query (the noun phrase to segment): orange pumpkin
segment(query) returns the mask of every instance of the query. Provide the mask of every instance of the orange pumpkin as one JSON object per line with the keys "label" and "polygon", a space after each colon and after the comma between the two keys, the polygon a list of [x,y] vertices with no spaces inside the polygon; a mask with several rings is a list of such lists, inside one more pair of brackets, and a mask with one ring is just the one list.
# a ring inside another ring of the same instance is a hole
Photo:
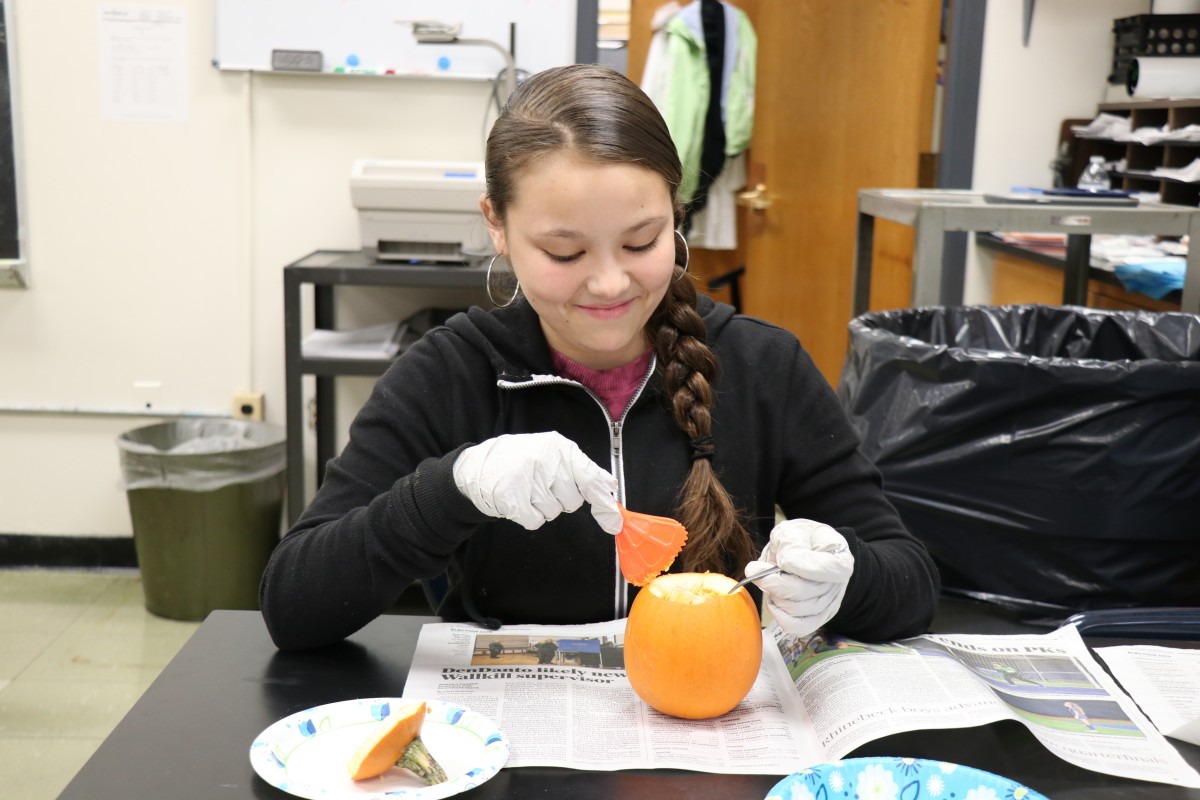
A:
{"label": "orange pumpkin", "polygon": [[652,708],[673,716],[691,719],[705,719],[723,714],[735,708],[751,689],[760,668],[762,656],[761,623],[756,605],[744,587],[728,595],[736,580],[717,573],[678,573],[659,576],[642,589],[634,600],[627,622],[624,644],[625,668],[633,690]]}

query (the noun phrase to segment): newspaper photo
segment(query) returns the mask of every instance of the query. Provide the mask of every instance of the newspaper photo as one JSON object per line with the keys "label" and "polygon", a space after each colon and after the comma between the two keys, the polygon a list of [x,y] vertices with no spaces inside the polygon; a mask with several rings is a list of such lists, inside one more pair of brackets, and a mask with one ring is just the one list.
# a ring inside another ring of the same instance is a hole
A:
{"label": "newspaper photo", "polygon": [[1079,767],[1122,777],[1200,788],[1198,775],[1094,660],[1074,628],[1030,636],[929,635],[890,643],[866,643],[835,636],[788,637],[774,624],[765,629],[762,665],[752,690],[735,710],[713,719],[694,721],[671,717],[649,708],[632,690],[624,670],[624,620],[581,626],[506,626],[494,632],[468,624],[430,624],[423,627],[403,696],[453,702],[490,717],[506,732],[512,747],[509,766],[553,766],[597,770],[676,768],[722,773],[789,774],[806,766],[838,759],[867,742],[902,731],[976,726],[1009,718],[1023,723],[1050,752]]}

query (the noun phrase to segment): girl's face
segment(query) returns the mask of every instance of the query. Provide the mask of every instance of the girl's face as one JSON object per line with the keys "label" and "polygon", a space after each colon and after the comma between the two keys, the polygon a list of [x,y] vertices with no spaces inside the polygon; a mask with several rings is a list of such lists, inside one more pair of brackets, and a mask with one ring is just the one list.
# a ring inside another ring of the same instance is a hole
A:
{"label": "girl's face", "polygon": [[496,252],[507,255],[528,301],[537,313],[547,340],[555,350],[592,369],[606,369],[631,363],[649,347],[642,329],[670,286],[674,264],[673,203],[667,184],[658,173],[636,164],[599,164],[562,151],[533,161],[516,180],[514,195],[502,224],[485,194],[480,202]]}

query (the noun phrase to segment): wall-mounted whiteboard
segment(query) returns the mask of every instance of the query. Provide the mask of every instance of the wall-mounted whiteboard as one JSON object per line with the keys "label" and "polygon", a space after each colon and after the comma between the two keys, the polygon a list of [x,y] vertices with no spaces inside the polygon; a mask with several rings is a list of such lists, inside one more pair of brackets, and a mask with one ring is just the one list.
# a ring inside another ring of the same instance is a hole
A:
{"label": "wall-mounted whiteboard", "polygon": [[489,39],[513,50],[517,68],[532,73],[554,66],[594,60],[598,19],[597,0],[350,0],[214,0],[214,67],[232,70],[271,70],[273,50],[321,54],[321,71],[478,79],[493,79],[505,67],[502,54],[487,46],[436,44],[417,44],[410,27],[395,20],[432,20],[462,24],[460,38]]}

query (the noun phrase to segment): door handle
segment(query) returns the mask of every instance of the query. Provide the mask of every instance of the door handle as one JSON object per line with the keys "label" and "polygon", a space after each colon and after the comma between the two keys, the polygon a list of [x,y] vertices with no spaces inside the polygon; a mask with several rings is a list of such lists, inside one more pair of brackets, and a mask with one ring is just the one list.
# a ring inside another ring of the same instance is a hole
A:
{"label": "door handle", "polygon": [[761,212],[770,208],[772,204],[772,198],[768,195],[766,186],[762,183],[757,183],[753,189],[743,191],[736,194],[736,201],[737,205],[749,208],[757,212]]}

